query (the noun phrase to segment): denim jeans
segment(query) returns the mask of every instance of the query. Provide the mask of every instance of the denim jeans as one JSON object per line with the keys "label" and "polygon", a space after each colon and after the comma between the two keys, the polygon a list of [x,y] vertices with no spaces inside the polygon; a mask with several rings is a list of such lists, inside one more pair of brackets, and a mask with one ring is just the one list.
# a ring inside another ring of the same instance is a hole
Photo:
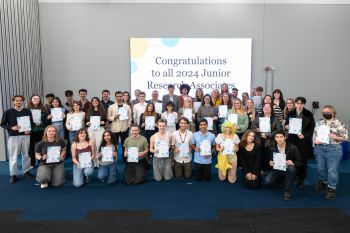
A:
{"label": "denim jeans", "polygon": [[75,140],[77,133],[77,131],[69,131],[69,140],[71,143]]}
{"label": "denim jeans", "polygon": [[111,184],[116,182],[117,170],[117,161],[114,162],[108,165],[100,165],[98,168],[98,173],[97,177],[103,182],[106,182],[107,184]]}
{"label": "denim jeans", "polygon": [[286,171],[274,170],[273,170],[266,176],[265,181],[266,184],[273,184],[277,179],[278,178],[282,176],[283,177],[285,177],[284,190],[290,192],[291,190],[292,184],[295,178],[297,172],[295,167],[290,165],[288,167],[287,165]]}
{"label": "denim jeans", "polygon": [[57,122],[52,122],[52,126],[53,125],[56,127],[57,131],[58,134],[61,139],[64,139],[64,132],[63,121],[59,121]]}
{"label": "denim jeans", "polygon": [[77,188],[81,187],[84,183],[84,176],[92,176],[94,171],[94,168],[92,167],[84,168],[82,169],[77,167],[77,165],[73,164],[73,186],[77,187]]}
{"label": "denim jeans", "polygon": [[318,173],[321,181],[328,183],[328,187],[334,189],[336,189],[336,187],[338,183],[338,170],[340,162],[342,158],[342,148],[340,144],[323,144],[319,145],[315,145],[314,150],[316,161],[317,161]]}

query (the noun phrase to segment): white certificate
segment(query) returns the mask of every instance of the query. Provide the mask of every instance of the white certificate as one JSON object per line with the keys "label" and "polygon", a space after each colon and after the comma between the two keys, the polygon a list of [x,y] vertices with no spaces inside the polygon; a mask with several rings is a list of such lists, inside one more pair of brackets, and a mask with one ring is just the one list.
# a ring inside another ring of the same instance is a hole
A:
{"label": "white certificate", "polygon": [[228,117],[228,121],[229,121],[234,124],[237,125],[238,121],[238,114],[230,114]]}
{"label": "white certificate", "polygon": [[316,128],[316,141],[319,141],[325,144],[329,144],[330,142],[329,133],[330,135],[330,127],[327,125],[321,125],[317,127]]}
{"label": "white certificate", "polygon": [[211,155],[211,145],[210,141],[207,140],[203,140],[200,145],[200,155],[203,156]]}
{"label": "white certificate", "polygon": [[194,105],[195,113],[197,113],[199,108],[200,107],[202,103],[200,102],[194,102]]}
{"label": "white certificate", "polygon": [[146,116],[145,119],[145,130],[155,130],[155,116]]}
{"label": "white certificate", "polygon": [[54,122],[63,121],[62,112],[62,108],[51,108],[52,122]]}
{"label": "white certificate", "polygon": [[271,126],[270,117],[259,117],[259,128],[261,133],[270,133],[271,131]]}
{"label": "white certificate", "polygon": [[17,125],[19,126],[19,130],[17,131],[22,132],[29,131],[31,130],[31,126],[30,117],[28,116],[23,116],[21,117],[17,117]]}
{"label": "white certificate", "polygon": [[139,158],[139,148],[137,147],[128,147],[128,149],[127,162],[136,163],[138,162]]}
{"label": "white certificate", "polygon": [[194,121],[192,120],[193,116],[192,113],[192,109],[183,109],[184,111],[183,112],[183,116],[189,120],[189,122],[190,122]]}
{"label": "white certificate", "polygon": [[38,125],[42,124],[41,123],[41,110],[39,109],[32,109],[31,112],[32,112],[33,122]]}
{"label": "white certificate", "polygon": [[155,110],[158,114],[162,114],[162,103],[157,103],[153,104],[155,105]]}
{"label": "white certificate", "polygon": [[223,154],[226,155],[233,155],[234,153],[234,145],[233,140],[229,139],[226,139],[222,141],[223,149]]}
{"label": "white certificate", "polygon": [[208,122],[208,126],[207,130],[213,130],[213,118],[211,117],[205,117],[205,118]]}
{"label": "white certificate", "polygon": [[55,163],[60,162],[60,157],[61,147],[59,146],[49,146],[47,149],[47,156],[46,163]]}
{"label": "white certificate", "polygon": [[273,169],[277,170],[286,171],[286,154],[278,153],[274,152],[273,155],[273,163],[274,161]]}
{"label": "white certificate", "polygon": [[179,148],[178,158],[188,158],[190,157],[189,148],[190,150],[189,145],[188,143],[187,143],[178,143],[178,150]]}
{"label": "white certificate", "polygon": [[261,109],[262,101],[262,97],[260,96],[252,96],[251,99],[252,99],[254,103],[254,107],[257,109]]}
{"label": "white certificate", "polygon": [[82,128],[82,124],[81,120],[79,116],[76,115],[72,117],[70,121],[71,126],[72,130],[72,131],[76,131]]}
{"label": "white certificate", "polygon": [[221,118],[225,118],[227,114],[228,110],[228,109],[227,105],[219,105],[218,108],[218,117]]}
{"label": "white certificate", "polygon": [[157,157],[160,158],[165,158],[169,157],[169,143],[165,141],[159,140],[158,142],[157,140],[157,144],[156,148],[158,149]]}
{"label": "white certificate", "polygon": [[119,107],[121,108],[117,108],[117,111],[119,115],[119,120],[127,120],[129,119],[128,114],[127,108],[123,107]]}
{"label": "white certificate", "polygon": [[298,135],[302,133],[302,119],[300,118],[289,118],[289,134],[296,134]]}
{"label": "white certificate", "polygon": [[90,116],[90,122],[91,126],[90,124],[91,129],[96,130],[100,129],[100,126],[101,116]]}
{"label": "white certificate", "polygon": [[175,126],[175,118],[174,114],[170,113],[172,114],[168,114],[166,119],[167,121],[167,126]]}
{"label": "white certificate", "polygon": [[101,147],[102,159],[101,161],[104,162],[112,162],[114,161],[113,156],[113,148],[111,147]]}
{"label": "white certificate", "polygon": [[79,153],[78,156],[79,166],[81,169],[84,168],[92,167],[91,152],[85,152],[83,153]]}

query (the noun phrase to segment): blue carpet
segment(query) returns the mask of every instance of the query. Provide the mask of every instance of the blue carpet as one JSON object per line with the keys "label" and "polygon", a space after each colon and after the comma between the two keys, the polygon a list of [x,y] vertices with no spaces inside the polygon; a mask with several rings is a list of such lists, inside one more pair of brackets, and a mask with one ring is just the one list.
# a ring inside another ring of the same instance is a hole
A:
{"label": "blue carpet", "polygon": [[239,181],[233,185],[226,182],[220,182],[216,177],[218,172],[213,168],[212,182],[197,182],[191,179],[174,180],[166,182],[155,182],[152,178],[152,170],[149,171],[146,183],[134,186],[128,186],[122,181],[123,167],[122,161],[118,161],[119,168],[117,184],[112,185],[106,185],[98,181],[95,175],[91,183],[79,189],[72,187],[72,166],[70,162],[66,161],[66,182],[64,186],[59,188],[49,188],[45,190],[41,190],[34,180],[27,179],[20,176],[18,181],[15,185],[9,184],[8,162],[0,162],[0,178],[1,194],[0,211],[23,211],[17,220],[22,221],[57,220],[66,220],[70,221],[83,219],[89,210],[152,210],[152,220],[177,219],[217,219],[217,210],[222,209],[254,209],[285,208],[340,208],[350,215],[350,199],[349,195],[350,185],[350,160],[344,160],[341,165],[339,186],[337,192],[337,199],[333,201],[328,201],[323,198],[324,194],[313,191],[313,186],[318,180],[315,168],[315,161],[310,161],[305,190],[294,189],[292,201],[287,202],[282,199],[282,191],[281,187],[264,188],[260,190],[249,190],[244,188]]}

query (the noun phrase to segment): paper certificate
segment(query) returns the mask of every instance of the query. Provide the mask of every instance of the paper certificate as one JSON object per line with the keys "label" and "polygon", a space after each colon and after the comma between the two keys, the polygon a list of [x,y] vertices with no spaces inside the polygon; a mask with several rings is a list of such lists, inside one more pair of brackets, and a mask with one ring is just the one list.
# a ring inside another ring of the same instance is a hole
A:
{"label": "paper certificate", "polygon": [[90,122],[91,126],[90,124],[91,129],[96,130],[100,129],[100,126],[101,116],[90,116]]}
{"label": "paper certificate", "polygon": [[192,114],[192,109],[184,109],[183,114],[183,116],[189,120],[189,122],[192,122],[193,115]]}
{"label": "paper certificate", "polygon": [[325,144],[329,144],[330,142],[329,133],[330,135],[330,127],[327,125],[321,125],[317,127],[316,128],[316,141],[319,141]]}
{"label": "paper certificate", "polygon": [[31,112],[32,112],[33,122],[38,125],[42,124],[41,123],[41,110],[37,109],[32,109]]}
{"label": "paper certificate", "polygon": [[210,141],[207,140],[203,140],[200,145],[200,155],[203,156],[211,155],[211,145]]}
{"label": "paper certificate", "polygon": [[227,105],[219,105],[218,108],[218,117],[221,118],[225,118],[227,114],[228,110],[228,109]]}
{"label": "paper certificate", "polygon": [[277,170],[286,171],[286,154],[278,153],[274,152],[273,155],[273,163],[274,161],[273,169]]}
{"label": "paper certificate", "polygon": [[200,102],[194,102],[194,105],[195,113],[197,113],[199,108],[200,107],[202,103]]}
{"label": "paper certificate", "polygon": [[153,116],[146,116],[145,119],[145,130],[155,130],[155,117]]}
{"label": "paper certificate", "polygon": [[251,97],[254,103],[254,107],[257,109],[261,109],[262,101],[262,97],[260,96],[253,96]]}
{"label": "paper certificate", "polygon": [[167,122],[167,126],[171,126],[169,127],[175,126],[175,118],[174,114],[171,114],[167,115],[167,119],[166,117]]}
{"label": "paper certificate", "polygon": [[165,141],[159,141],[161,140],[157,141],[157,145],[156,147],[158,150],[157,157],[160,158],[165,158],[169,157],[169,143]]}
{"label": "paper certificate", "polygon": [[139,158],[139,148],[137,147],[128,147],[128,151],[127,162],[133,163],[137,163]]}
{"label": "paper certificate", "polygon": [[63,121],[62,112],[62,108],[51,108],[52,122],[56,122]]}
{"label": "paper certificate", "polygon": [[259,117],[259,128],[261,133],[270,133],[271,131],[271,126],[270,117]]}
{"label": "paper certificate", "polygon": [[155,105],[155,110],[158,114],[162,114],[162,103],[157,103],[153,104]]}
{"label": "paper certificate", "polygon": [[119,115],[119,120],[127,120],[129,119],[128,114],[127,108],[123,107],[121,107],[117,109],[117,111]]}
{"label": "paper certificate", "polygon": [[78,156],[79,166],[81,169],[84,168],[92,167],[91,152],[85,152],[83,153],[79,153]]}
{"label": "paper certificate", "polygon": [[189,149],[190,151],[189,144],[183,143],[178,143],[178,150],[179,148],[178,158],[189,158],[190,156]]}
{"label": "paper certificate", "polygon": [[302,133],[302,119],[300,118],[289,118],[289,134],[296,134],[298,135]]}
{"label": "paper certificate", "polygon": [[208,126],[207,130],[213,130],[213,118],[211,117],[205,117],[205,118],[208,122]]}
{"label": "paper certificate", "polygon": [[238,123],[238,114],[230,114],[228,117],[228,121],[229,121],[234,124],[237,125]]}
{"label": "paper certificate", "polygon": [[21,132],[29,131],[31,130],[31,126],[30,117],[28,116],[23,116],[21,117],[17,117],[17,124],[19,127],[18,131]]}
{"label": "paper certificate", "polygon": [[102,159],[101,161],[104,162],[112,162],[114,161],[113,156],[113,148],[111,147],[101,147]]}
{"label": "paper certificate", "polygon": [[226,155],[233,155],[234,153],[234,145],[233,140],[229,139],[225,139],[225,141],[224,139],[222,143],[223,149],[223,154]]}
{"label": "paper certificate", "polygon": [[82,124],[81,120],[79,116],[76,115],[72,117],[70,121],[71,126],[72,130],[72,131],[76,131],[82,128]]}
{"label": "paper certificate", "polygon": [[61,147],[59,146],[49,146],[47,149],[47,156],[46,163],[55,163],[60,162],[60,157]]}

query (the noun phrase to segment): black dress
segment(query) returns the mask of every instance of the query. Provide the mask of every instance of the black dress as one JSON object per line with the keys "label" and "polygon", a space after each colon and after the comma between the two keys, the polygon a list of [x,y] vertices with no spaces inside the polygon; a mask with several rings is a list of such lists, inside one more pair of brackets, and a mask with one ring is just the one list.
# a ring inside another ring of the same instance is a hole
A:
{"label": "black dress", "polygon": [[[259,146],[255,144],[252,150],[251,151],[247,151],[243,146],[243,148],[239,148],[238,155],[240,159],[242,168],[242,182],[245,187],[252,189],[259,189],[261,185],[261,150]],[[245,177],[247,173],[251,173],[257,176],[257,180],[249,180]]]}

